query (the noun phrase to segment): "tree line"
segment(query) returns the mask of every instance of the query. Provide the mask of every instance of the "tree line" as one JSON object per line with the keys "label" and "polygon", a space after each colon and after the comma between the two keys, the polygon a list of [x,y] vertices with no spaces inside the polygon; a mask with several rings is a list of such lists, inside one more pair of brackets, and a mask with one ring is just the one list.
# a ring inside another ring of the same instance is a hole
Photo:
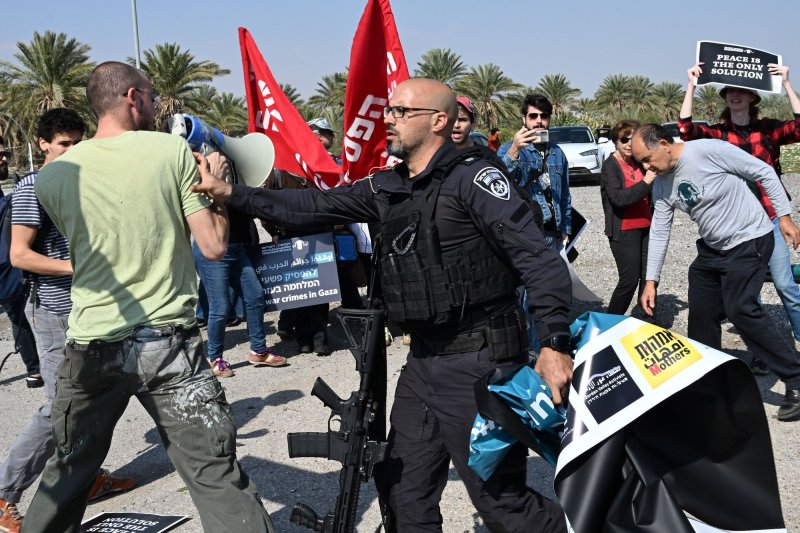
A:
{"label": "tree line", "polygon": [[[592,96],[585,96],[561,73],[543,75],[534,87],[522,84],[505,75],[500,66],[492,63],[468,66],[460,55],[449,49],[434,48],[423,54],[412,75],[435,79],[451,86],[458,94],[468,96],[477,108],[477,128],[486,131],[496,127],[512,135],[520,125],[519,107],[525,95],[534,92],[547,96],[554,106],[553,125],[586,125],[595,128],[627,117],[649,123],[677,121],[685,90],[682,84],[670,81],[655,83],[645,76],[617,74],[607,76]],[[9,145],[24,145],[26,135],[34,142],[36,120],[41,113],[56,107],[72,107],[82,115],[93,133],[95,122],[85,98],[86,80],[96,64],[89,60],[90,46],[64,34],[47,31],[43,34],[36,32],[30,42],[17,42],[16,62],[0,61],[0,133]],[[157,128],[172,114],[182,112],[194,114],[229,135],[238,136],[247,132],[247,115],[245,98],[217,90],[211,82],[231,72],[210,61],[200,60],[176,43],[163,43],[143,52],[142,68],[152,82],[154,91],[161,98],[156,110]],[[346,70],[322,76],[311,96],[305,100],[291,84],[280,84],[285,93],[306,120],[324,116],[341,132],[347,75]],[[716,122],[725,104],[713,86],[699,88],[694,101],[694,119]],[[787,119],[793,116],[787,99],[780,94],[763,97],[760,107],[764,116]],[[126,60],[135,65],[134,58]]]}

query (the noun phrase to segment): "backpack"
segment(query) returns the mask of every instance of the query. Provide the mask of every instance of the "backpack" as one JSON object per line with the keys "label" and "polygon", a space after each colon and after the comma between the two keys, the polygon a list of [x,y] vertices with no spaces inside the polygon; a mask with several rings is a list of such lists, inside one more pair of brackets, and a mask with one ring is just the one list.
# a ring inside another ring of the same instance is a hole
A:
{"label": "backpack", "polygon": [[12,266],[10,260],[11,232],[11,204],[13,193],[0,197],[0,304],[7,304],[16,300],[23,292],[25,288],[23,274],[21,270]]}

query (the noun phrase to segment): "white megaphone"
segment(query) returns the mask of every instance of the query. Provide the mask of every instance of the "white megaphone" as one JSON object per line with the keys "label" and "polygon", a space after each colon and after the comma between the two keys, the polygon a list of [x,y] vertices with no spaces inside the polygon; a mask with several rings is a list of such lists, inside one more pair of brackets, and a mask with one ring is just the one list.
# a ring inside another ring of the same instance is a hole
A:
{"label": "white megaphone", "polygon": [[274,146],[269,137],[261,133],[252,133],[240,138],[229,137],[192,115],[176,113],[168,119],[168,125],[171,133],[179,135],[186,139],[193,151],[201,152],[205,155],[211,152],[219,150],[232,160],[240,183],[253,187],[259,187],[264,183],[273,167],[275,156]]}

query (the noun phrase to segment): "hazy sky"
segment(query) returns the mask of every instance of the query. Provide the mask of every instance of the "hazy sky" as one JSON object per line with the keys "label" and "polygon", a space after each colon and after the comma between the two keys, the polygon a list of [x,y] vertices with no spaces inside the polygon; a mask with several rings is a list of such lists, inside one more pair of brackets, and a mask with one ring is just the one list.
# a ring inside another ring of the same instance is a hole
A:
{"label": "hazy sky", "polygon": [[[609,74],[645,75],[655,82],[670,80],[685,84],[685,71],[694,61],[697,40],[710,40],[740,44],[778,53],[791,68],[792,81],[800,88],[800,42],[796,22],[800,13],[798,0],[773,1],[707,0],[660,2],[641,0],[558,1],[392,0],[392,8],[411,74],[423,53],[432,48],[449,48],[461,55],[467,66],[493,62],[515,81],[534,86],[543,74],[562,73],[588,98]],[[320,76],[343,70],[349,61],[350,44],[367,0],[303,0],[219,1],[137,0],[141,50],[166,42],[176,42],[200,59],[213,60],[232,73],[213,82],[219,90],[244,94],[237,28],[242,25],[250,31],[277,80],[295,86],[305,98],[312,95]],[[3,0],[0,58],[14,62],[17,41],[29,42],[35,31],[63,32],[91,46],[94,61],[123,60],[134,53],[131,0],[35,1]]]}

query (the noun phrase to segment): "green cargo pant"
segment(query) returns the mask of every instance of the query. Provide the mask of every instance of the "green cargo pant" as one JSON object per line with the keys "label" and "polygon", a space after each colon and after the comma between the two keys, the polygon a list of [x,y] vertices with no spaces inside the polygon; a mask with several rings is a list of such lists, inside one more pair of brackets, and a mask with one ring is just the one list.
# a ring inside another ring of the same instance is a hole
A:
{"label": "green cargo pant", "polygon": [[167,326],[160,328],[138,327],[130,338],[115,342],[93,341],[87,345],[68,343],[65,360],[57,372],[56,395],[52,405],[52,418],[56,452],[46,465],[39,488],[26,515],[22,529],[26,533],[78,532],[86,508],[89,491],[97,471],[108,453],[114,428],[132,396],[136,396],[155,422],[169,457],[186,486],[199,513],[203,529],[210,532],[273,532],[273,525],[256,492],[256,488],[240,467],[235,454],[236,426],[222,387],[212,373],[202,351],[202,341],[197,328],[187,331]]}

